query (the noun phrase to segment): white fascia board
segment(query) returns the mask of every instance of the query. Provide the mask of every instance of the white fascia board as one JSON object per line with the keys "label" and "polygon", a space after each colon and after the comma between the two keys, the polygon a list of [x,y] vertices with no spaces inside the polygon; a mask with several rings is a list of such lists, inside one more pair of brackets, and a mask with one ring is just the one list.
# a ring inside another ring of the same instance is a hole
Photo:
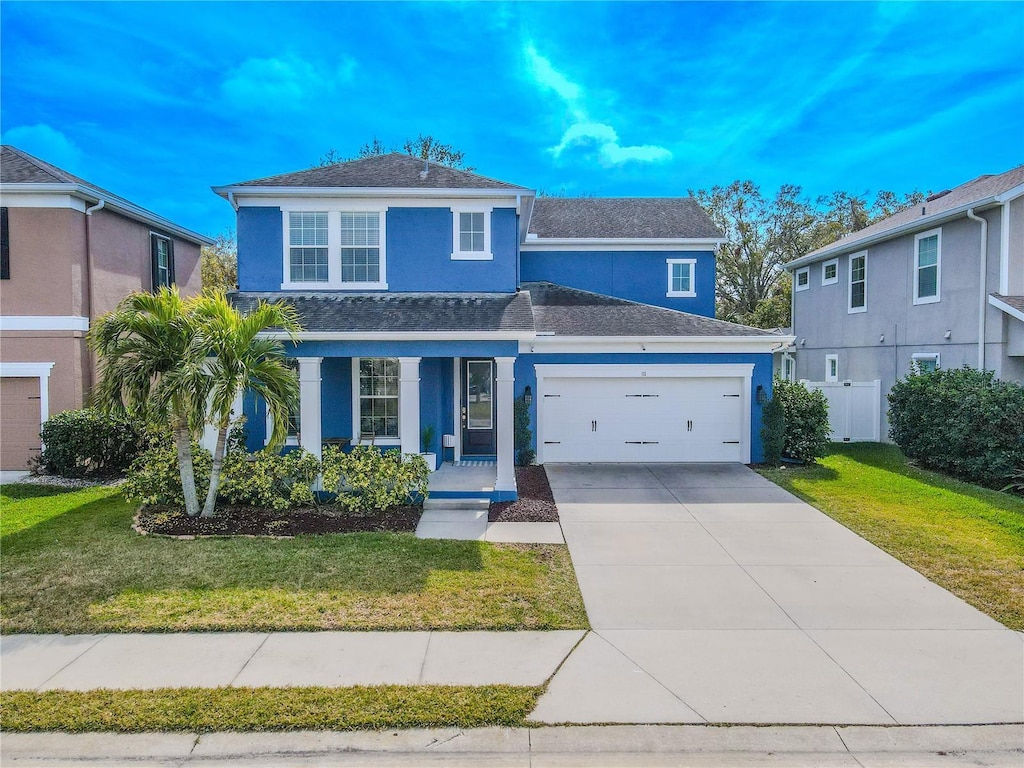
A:
{"label": "white fascia board", "polygon": [[54,362],[0,362],[0,377],[27,378],[47,378],[55,364]]}
{"label": "white fascia board", "polygon": [[1001,203],[1014,200],[1024,195],[1024,184],[1020,184],[1000,194],[995,198],[997,202]]}
{"label": "white fascia board", "polygon": [[603,378],[642,377],[651,378],[707,377],[720,378],[752,378],[754,364],[725,364],[706,363],[704,364],[619,364],[611,365],[589,364],[536,364],[535,368],[537,379],[556,378]]}
{"label": "white fascia board", "polygon": [[784,270],[791,272],[798,268],[835,256],[858,251],[881,242],[900,236],[930,228],[942,223],[965,216],[968,210],[972,208],[978,209],[997,203],[999,199],[993,195],[983,199],[932,215],[921,217],[862,239],[846,241],[842,239],[820,251],[796,259],[783,265]]}
{"label": "white fascia board", "polygon": [[752,336],[702,337],[689,336],[655,337],[596,337],[544,336],[538,335],[534,340],[520,341],[520,353],[551,354],[565,354],[576,353],[587,354],[620,353],[645,354],[712,353],[716,352],[746,354],[757,354],[772,353],[787,348],[795,342],[795,336]]}
{"label": "white fascia board", "polygon": [[293,336],[283,332],[261,332],[259,337],[280,340],[313,341],[525,341],[535,338],[534,332],[451,331],[395,332],[376,331],[372,332],[329,332],[308,331],[298,333]]}
{"label": "white fascia board", "polygon": [[515,208],[518,201],[514,198],[465,198],[446,197],[414,198],[356,196],[352,197],[303,195],[301,196],[255,197],[234,197],[234,204],[240,207],[264,207],[279,208],[283,211],[305,211],[321,209],[330,210],[363,211],[385,211],[391,208],[429,207],[440,208],[452,208],[469,205],[493,208]]}
{"label": "white fascia board", "polygon": [[89,319],[83,316],[20,316],[6,315],[0,317],[0,331],[89,331]]}
{"label": "white fascia board", "polygon": [[521,246],[521,251],[576,251],[580,250],[605,251],[638,250],[669,251],[704,251],[713,250],[718,245],[726,241],[722,238],[541,238],[529,237]]}
{"label": "white fascia board", "polygon": [[247,186],[224,186],[210,188],[218,195],[227,199],[229,194],[238,199],[249,197],[284,197],[288,198],[301,197],[411,198],[513,198],[535,195],[535,191],[524,188],[501,189],[489,188],[430,188],[346,187]]}
{"label": "white fascia board", "polygon": [[989,304],[990,304],[1003,312],[1023,322],[1024,322],[1024,312],[1001,300],[995,296],[989,294]]}
{"label": "white fascia board", "polygon": [[93,204],[105,200],[105,208],[162,230],[167,233],[200,245],[212,245],[214,240],[178,225],[156,214],[115,195],[105,193],[87,185],[74,183],[19,183],[3,185],[0,191],[3,195],[16,194],[57,194],[74,196]]}

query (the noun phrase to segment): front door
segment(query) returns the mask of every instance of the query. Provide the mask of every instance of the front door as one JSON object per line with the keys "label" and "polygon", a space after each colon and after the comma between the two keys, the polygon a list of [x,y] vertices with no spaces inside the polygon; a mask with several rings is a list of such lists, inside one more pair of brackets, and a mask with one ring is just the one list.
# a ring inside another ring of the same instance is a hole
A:
{"label": "front door", "polygon": [[495,368],[493,359],[464,359],[462,365],[462,401],[461,405],[462,425],[462,454],[468,456],[496,455],[496,433],[495,426],[496,412],[494,398],[495,388],[494,384]]}

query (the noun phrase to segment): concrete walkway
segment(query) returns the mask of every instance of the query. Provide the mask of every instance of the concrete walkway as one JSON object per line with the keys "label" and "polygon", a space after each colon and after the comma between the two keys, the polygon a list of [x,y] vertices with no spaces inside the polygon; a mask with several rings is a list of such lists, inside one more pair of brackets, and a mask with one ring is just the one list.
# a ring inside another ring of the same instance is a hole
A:
{"label": "concrete walkway", "polygon": [[547,471],[593,629],[557,673],[532,718],[551,723],[832,723],[869,724],[1024,723],[1024,643],[1020,634],[1007,629],[837,523],[741,465],[548,465]]}
{"label": "concrete walkway", "polygon": [[876,766],[994,766],[1018,768],[1024,761],[1020,728],[1013,726],[885,728],[879,727],[813,727],[595,726],[524,729],[440,729],[378,732],[194,733],[156,734],[5,734],[0,752],[3,766],[281,766],[503,766],[514,768],[630,766],[730,766],[734,768],[757,766],[872,768]]}

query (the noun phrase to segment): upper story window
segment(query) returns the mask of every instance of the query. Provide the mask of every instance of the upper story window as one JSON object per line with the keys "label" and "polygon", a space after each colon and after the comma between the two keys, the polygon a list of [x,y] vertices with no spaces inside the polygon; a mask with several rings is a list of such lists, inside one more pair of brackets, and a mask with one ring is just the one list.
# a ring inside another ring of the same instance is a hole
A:
{"label": "upper story window", "polygon": [[348,203],[345,210],[323,210],[317,211],[285,210],[285,249],[283,289],[328,289],[371,290],[386,289],[385,228],[385,211],[375,208],[371,210],[366,208],[353,210]]}
{"label": "upper story window", "polygon": [[8,211],[7,206],[0,208],[0,279],[10,279],[10,257],[9,234]]}
{"label": "upper story window", "polygon": [[849,313],[865,312],[867,307],[866,282],[866,252],[850,255],[850,263]]}
{"label": "upper story window", "polygon": [[696,259],[668,259],[668,284],[667,297],[695,297],[695,273]]}
{"label": "upper story window", "polygon": [[341,212],[341,283],[379,283],[381,278],[380,237],[380,212]]}
{"label": "upper story window", "polygon": [[915,239],[914,304],[934,303],[940,301],[941,235],[941,230],[937,229],[918,234]]}
{"label": "upper story window", "polygon": [[453,250],[451,258],[458,260],[492,260],[490,225],[492,208],[469,207],[465,208],[453,209]]}
{"label": "upper story window", "polygon": [[169,238],[156,233],[151,233],[152,279],[153,290],[155,291],[162,287],[171,287],[174,283],[173,241]]}
{"label": "upper story window", "polygon": [[290,212],[289,217],[289,278],[291,282],[328,282],[329,276],[328,253],[328,216],[326,212]]}
{"label": "upper story window", "polygon": [[822,265],[822,286],[838,283],[838,258],[824,262]]}
{"label": "upper story window", "polygon": [[809,277],[810,270],[808,266],[795,271],[794,276],[794,287],[796,291],[803,291],[808,289],[810,284]]}

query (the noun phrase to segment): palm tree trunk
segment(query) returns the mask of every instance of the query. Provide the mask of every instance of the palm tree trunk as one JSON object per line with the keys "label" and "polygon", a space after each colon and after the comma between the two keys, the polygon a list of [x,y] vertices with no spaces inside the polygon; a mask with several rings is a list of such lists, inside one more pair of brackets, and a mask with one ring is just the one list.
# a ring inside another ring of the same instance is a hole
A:
{"label": "palm tree trunk", "polygon": [[228,425],[226,424],[219,427],[217,440],[213,456],[209,489],[201,515],[203,517],[210,517],[214,516],[217,495],[219,488],[223,465],[225,460]]}
{"label": "palm tree trunk", "polygon": [[175,426],[173,430],[181,479],[186,512],[189,517],[197,516],[200,512],[195,481],[191,445],[191,436],[186,426]]}

